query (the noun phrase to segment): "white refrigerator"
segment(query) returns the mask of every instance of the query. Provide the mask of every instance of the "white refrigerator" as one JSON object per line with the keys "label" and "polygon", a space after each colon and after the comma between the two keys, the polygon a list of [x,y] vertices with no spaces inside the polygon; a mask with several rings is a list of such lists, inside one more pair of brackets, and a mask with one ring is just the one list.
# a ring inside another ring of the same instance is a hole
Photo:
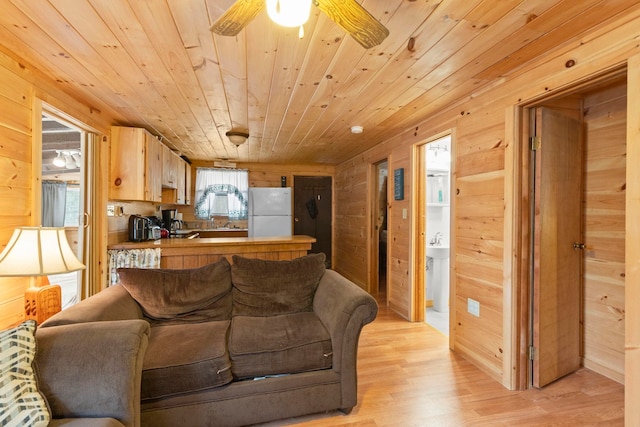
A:
{"label": "white refrigerator", "polygon": [[249,212],[248,227],[248,237],[254,237],[292,236],[292,216],[291,212],[292,202],[291,188],[287,187],[255,187],[249,189],[249,193],[248,208]]}

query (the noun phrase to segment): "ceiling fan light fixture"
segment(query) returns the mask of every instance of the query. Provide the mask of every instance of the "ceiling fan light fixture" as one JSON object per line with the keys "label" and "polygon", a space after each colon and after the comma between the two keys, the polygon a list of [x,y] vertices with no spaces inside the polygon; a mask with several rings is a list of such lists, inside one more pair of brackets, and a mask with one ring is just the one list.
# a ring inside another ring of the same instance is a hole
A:
{"label": "ceiling fan light fixture", "polygon": [[237,147],[245,143],[249,136],[249,133],[240,131],[235,131],[231,130],[226,132],[226,135],[231,143],[237,146]]}
{"label": "ceiling fan light fixture", "polygon": [[289,27],[299,27],[306,23],[310,15],[310,12],[312,0],[266,0],[266,6],[267,12],[271,20],[282,26]]}

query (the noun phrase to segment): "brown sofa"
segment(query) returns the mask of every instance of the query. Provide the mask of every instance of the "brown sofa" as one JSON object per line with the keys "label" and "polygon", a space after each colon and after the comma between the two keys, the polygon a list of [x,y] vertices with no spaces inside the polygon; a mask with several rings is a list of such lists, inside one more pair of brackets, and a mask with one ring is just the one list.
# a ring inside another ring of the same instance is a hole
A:
{"label": "brown sofa", "polygon": [[[361,328],[377,315],[377,304],[371,296],[335,271],[324,269],[324,254],[314,254],[291,261],[265,261],[234,256],[232,266],[225,259],[200,268],[185,270],[119,269],[121,285],[113,286],[49,319],[40,329],[56,329],[66,324],[144,320],[150,324],[149,344],[142,364],[139,417],[143,426],[163,427],[188,424],[192,426],[239,426],[337,409],[347,413],[356,405],[357,391],[356,356]],[[138,415],[132,414],[124,418],[135,420]]]}

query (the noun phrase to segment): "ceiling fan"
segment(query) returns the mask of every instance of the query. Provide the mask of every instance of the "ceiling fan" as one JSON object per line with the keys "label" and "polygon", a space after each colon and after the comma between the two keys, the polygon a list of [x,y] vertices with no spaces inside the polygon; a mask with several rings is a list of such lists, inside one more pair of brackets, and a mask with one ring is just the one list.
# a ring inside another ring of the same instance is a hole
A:
{"label": "ceiling fan", "polygon": [[[323,12],[354,38],[357,42],[367,49],[380,44],[389,34],[388,29],[384,26],[359,4],[354,0],[237,0],[209,29],[216,34],[226,36],[235,36],[266,6],[270,18],[280,25],[292,27],[300,27],[307,21],[310,11],[310,7],[312,2]],[[290,13],[295,16],[289,20]]]}

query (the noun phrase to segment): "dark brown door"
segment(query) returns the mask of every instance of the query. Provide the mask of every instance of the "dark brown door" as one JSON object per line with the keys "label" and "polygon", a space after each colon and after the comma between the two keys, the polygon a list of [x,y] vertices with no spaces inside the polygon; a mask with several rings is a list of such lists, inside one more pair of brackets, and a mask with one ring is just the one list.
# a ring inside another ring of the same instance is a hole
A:
{"label": "dark brown door", "polygon": [[580,350],[581,330],[580,325],[582,277],[582,252],[579,245],[582,235],[581,219],[582,211],[582,125],[580,121],[564,112],[541,107],[536,109],[536,134],[541,142],[534,153],[535,161],[534,197],[533,264],[533,386],[541,387],[580,368]]}
{"label": "dark brown door", "polygon": [[328,176],[294,176],[294,234],[311,236],[316,238],[316,242],[312,246],[311,253],[325,253],[327,267],[331,268],[332,242],[332,178]]}

